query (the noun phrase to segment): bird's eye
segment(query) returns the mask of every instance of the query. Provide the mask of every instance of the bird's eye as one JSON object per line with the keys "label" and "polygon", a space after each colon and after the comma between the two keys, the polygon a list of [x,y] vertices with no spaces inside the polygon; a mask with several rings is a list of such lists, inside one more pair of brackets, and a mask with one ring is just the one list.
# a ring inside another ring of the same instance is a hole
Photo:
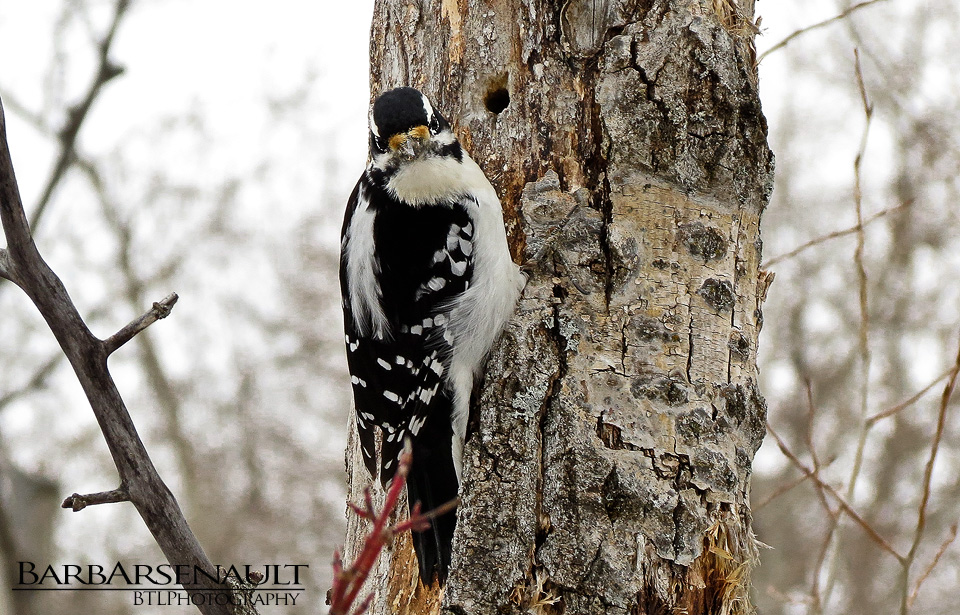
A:
{"label": "bird's eye", "polygon": [[386,150],[386,144],[384,140],[379,136],[371,135],[374,145],[377,150],[382,152]]}
{"label": "bird's eye", "polygon": [[431,132],[435,134],[440,131],[440,124],[439,119],[437,115],[433,115],[430,121],[430,125],[429,127]]}

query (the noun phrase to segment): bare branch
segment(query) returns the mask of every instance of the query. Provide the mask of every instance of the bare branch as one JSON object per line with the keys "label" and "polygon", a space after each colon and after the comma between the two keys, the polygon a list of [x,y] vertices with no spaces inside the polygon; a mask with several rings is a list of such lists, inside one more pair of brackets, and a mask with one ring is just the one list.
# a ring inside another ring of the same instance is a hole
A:
{"label": "bare branch", "polygon": [[868,422],[874,423],[882,419],[887,418],[913,405],[940,382],[955,372],[955,367],[951,367],[936,378],[922,389],[904,401],[898,404],[869,417]]}
{"label": "bare branch", "polygon": [[393,533],[400,533],[410,530],[417,531],[424,530],[429,526],[425,522],[439,517],[457,508],[461,502],[459,496],[431,510],[424,512],[420,512],[416,509],[416,514],[411,515],[406,521],[399,523],[393,527]]}
{"label": "bare branch", "polygon": [[76,512],[81,510],[88,506],[110,503],[129,502],[129,495],[123,487],[110,491],[83,495],[75,493],[65,499],[61,505],[62,508],[69,508]]}
{"label": "bare branch", "polygon": [[24,395],[30,391],[34,390],[43,385],[46,380],[63,358],[63,354],[57,354],[43,364],[25,384],[0,396],[0,410],[2,410],[11,403]]}
{"label": "bare branch", "polygon": [[[853,199],[856,218],[856,246],[853,257],[857,277],[860,321],[858,329],[859,371],[858,379],[859,389],[859,423],[857,443],[853,462],[845,492],[848,500],[853,498],[861,473],[867,441],[872,423],[868,421],[871,365],[872,358],[869,343],[871,322],[868,306],[868,277],[865,265],[865,239],[862,197],[862,162],[865,155],[873,113],[873,106],[868,99],[862,73],[859,53],[855,48],[854,55],[855,76],[865,115],[865,122],[853,166],[854,174]],[[822,596],[823,603],[828,604],[835,584],[840,540],[843,529],[836,517],[831,527],[832,541],[830,547],[825,587]]]}
{"label": "bare branch", "polygon": [[0,96],[4,101],[5,107],[10,110],[21,119],[25,121],[33,127],[37,131],[46,136],[50,136],[53,132],[41,115],[31,110],[25,105],[15,96],[4,88],[0,88]]}
{"label": "bare branch", "polygon": [[178,300],[178,294],[172,293],[159,302],[154,302],[152,308],[144,314],[127,325],[111,337],[104,341],[105,350],[108,355],[112,353],[139,333],[157,321],[167,317]]}
{"label": "bare branch", "polygon": [[820,472],[821,467],[819,458],[817,454],[814,438],[816,411],[816,407],[813,398],[813,389],[811,381],[805,378],[805,389],[807,400],[807,421],[806,442],[809,451],[813,462],[813,468],[816,473]]}
{"label": "bare branch", "polygon": [[[870,101],[867,94],[862,72],[859,53],[859,49],[854,49],[855,63],[855,74],[863,108],[865,113],[866,118],[868,125],[872,118],[873,110],[873,105]],[[860,152],[858,155],[858,160],[863,154],[868,133],[866,127],[862,136]]]}
{"label": "bare branch", "polygon": [[909,612],[909,579],[910,569],[915,559],[926,528],[927,513],[931,492],[933,470],[938,454],[945,426],[946,415],[950,400],[955,390],[958,374],[960,374],[960,347],[959,347],[952,372],[941,396],[937,422],[924,474],[922,495],[917,514],[917,521],[913,541],[905,562],[903,570],[901,612],[904,615]]}
{"label": "bare branch", "polygon": [[855,57],[855,74],[865,116],[865,121],[858,150],[854,162],[854,189],[853,194],[857,225],[854,261],[857,275],[860,318],[859,335],[860,375],[860,412],[861,422],[857,447],[853,466],[847,489],[847,498],[852,497],[860,473],[867,436],[871,425],[867,419],[869,399],[869,381],[871,358],[869,343],[870,329],[870,319],[868,301],[868,277],[864,261],[865,239],[862,201],[861,170],[872,119],[873,107],[868,98],[863,79],[858,51],[854,49]]}
{"label": "bare branch", "polygon": [[6,144],[5,116],[0,105],[0,173],[0,217],[7,243],[7,248],[4,252],[4,266],[7,271],[12,273],[16,266],[17,262],[23,259],[38,260],[39,256],[31,237],[28,223],[25,217],[13,167]]}
{"label": "bare branch", "polygon": [[838,524],[837,523],[840,513],[834,514],[827,510],[831,517],[831,522],[827,532],[821,544],[812,576],[810,595],[813,603],[813,608],[811,612],[820,615],[822,614],[822,610],[821,573],[826,563]]}
{"label": "bare branch", "polygon": [[115,64],[108,58],[116,31],[129,5],[129,0],[117,0],[112,21],[104,37],[99,44],[99,64],[85,95],[81,101],[69,109],[67,123],[59,130],[60,151],[37,205],[30,219],[30,227],[36,228],[52,197],[53,193],[74,160],[76,143],[81,127],[103,86],[109,81],[123,73],[123,68]]}
{"label": "bare branch", "polygon": [[792,481],[781,485],[771,494],[759,503],[753,504],[751,509],[754,514],[768,505],[776,499],[792,490],[810,478],[805,474]]}
{"label": "bare branch", "polygon": [[909,201],[893,207],[887,208],[871,216],[863,221],[862,225],[858,224],[841,230],[832,232],[813,239],[788,252],[770,259],[761,265],[762,268],[767,269],[780,262],[794,257],[810,248],[815,247],[830,240],[842,237],[862,231],[864,227],[868,226],[872,223],[890,214],[912,205],[914,201]]}
{"label": "bare branch", "polygon": [[[813,474],[819,476],[822,467],[820,460],[816,450],[814,439],[816,408],[813,397],[812,383],[807,379],[805,383],[808,409],[807,416],[807,425],[806,442],[813,464]],[[823,508],[831,517],[832,525],[830,532],[831,535],[836,527],[836,523],[839,516],[839,510],[833,510],[828,501],[824,491],[818,482],[814,482],[814,487]],[[817,581],[819,575],[816,575],[815,581]]]}
{"label": "bare branch", "polygon": [[800,29],[795,31],[767,50],[759,56],[758,63],[770,54],[788,45],[794,39],[802,35],[812,31],[826,26],[832,23],[843,19],[856,11],[884,0],[866,0],[850,7],[837,15],[822,21]]}
{"label": "bare branch", "polygon": [[832,486],[822,480],[815,472],[800,461],[769,423],[767,423],[767,432],[775,439],[782,453],[799,469],[806,475],[812,479],[832,497],[846,514],[854,521],[884,550],[891,554],[902,564],[906,558],[900,554],[867,522],[857,512]]}
{"label": "bare branch", "polygon": [[907,602],[907,609],[911,608],[916,599],[923,584],[933,570],[937,565],[948,548],[956,540],[958,533],[958,524],[953,524],[950,529],[950,534],[942,543],[931,562],[924,572],[917,580]]}
{"label": "bare branch", "polygon": [[[33,240],[23,207],[7,142],[3,109],[0,103],[0,220],[6,240],[5,264],[16,273],[17,283],[29,297],[45,320],[72,366],[94,412],[120,477],[120,482],[170,564],[188,566],[206,571],[210,576],[200,574],[182,584],[191,596],[214,590],[222,591],[224,586],[215,581],[215,569],[188,524],[175,498],[157,472],[139,436],[107,366],[107,345],[92,334],[77,310],[61,280],[42,258]],[[229,615],[231,607],[198,600],[196,605],[204,615]]]}

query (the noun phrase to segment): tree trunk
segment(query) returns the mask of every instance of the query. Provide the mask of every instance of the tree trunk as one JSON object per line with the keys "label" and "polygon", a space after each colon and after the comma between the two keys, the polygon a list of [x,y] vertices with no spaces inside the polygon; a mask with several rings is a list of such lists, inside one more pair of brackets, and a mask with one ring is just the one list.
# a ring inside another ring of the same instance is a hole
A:
{"label": "tree trunk", "polygon": [[[691,613],[751,613],[748,596],[750,571],[756,557],[749,506],[750,464],[764,434],[765,405],[757,386],[756,348],[761,322],[760,304],[770,278],[760,271],[759,217],[771,194],[773,165],[757,91],[751,0],[566,1],[561,8],[543,0],[377,1],[371,37],[371,80],[373,94],[402,84],[417,87],[432,97],[501,195],[515,256],[532,270],[517,313],[490,361],[464,460],[465,475],[451,574],[444,591],[419,586],[409,538],[402,535],[371,579],[374,613]],[[348,462],[352,499],[370,482],[351,441]],[[350,519],[347,556],[362,537],[363,525]]]}

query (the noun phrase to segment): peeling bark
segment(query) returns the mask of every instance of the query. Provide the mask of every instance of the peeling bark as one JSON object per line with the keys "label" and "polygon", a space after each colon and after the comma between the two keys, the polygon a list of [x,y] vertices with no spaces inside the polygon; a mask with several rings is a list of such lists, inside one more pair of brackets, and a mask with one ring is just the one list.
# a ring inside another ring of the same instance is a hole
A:
{"label": "peeling bark", "polygon": [[[465,474],[451,576],[443,593],[418,584],[408,540],[401,536],[370,586],[378,591],[373,613],[673,613],[751,613],[747,592],[755,551],[749,507],[749,468],[764,434],[765,405],[757,386],[756,352],[766,280],[760,270],[759,221],[772,187],[772,161],[758,98],[752,41],[752,2],[669,0],[546,3],[538,0],[377,2],[371,40],[372,92],[409,84],[429,94],[455,125],[456,132],[502,195],[514,254],[532,273],[517,313],[490,360],[464,462]],[[347,457],[353,498],[368,481],[353,443]],[[348,554],[363,530],[350,520]]]}

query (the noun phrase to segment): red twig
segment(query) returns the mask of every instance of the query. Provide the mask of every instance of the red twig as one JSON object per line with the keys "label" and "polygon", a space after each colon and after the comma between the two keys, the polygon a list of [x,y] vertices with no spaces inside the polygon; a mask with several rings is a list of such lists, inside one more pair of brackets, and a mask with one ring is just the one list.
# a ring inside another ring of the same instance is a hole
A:
{"label": "red twig", "polygon": [[458,498],[426,513],[420,513],[419,503],[415,505],[409,518],[391,526],[386,525],[396,508],[406,483],[413,454],[408,447],[401,456],[397,472],[386,495],[383,506],[379,513],[375,509],[369,488],[364,490],[364,502],[362,506],[352,503],[347,504],[358,516],[374,523],[364,542],[361,551],[351,566],[345,570],[339,551],[334,554],[333,566],[334,578],[330,596],[330,615],[360,615],[367,610],[373,597],[369,594],[355,610],[350,610],[377,560],[382,548],[391,542],[397,534],[407,531],[423,531],[429,528],[430,520],[451,510],[459,504]]}

